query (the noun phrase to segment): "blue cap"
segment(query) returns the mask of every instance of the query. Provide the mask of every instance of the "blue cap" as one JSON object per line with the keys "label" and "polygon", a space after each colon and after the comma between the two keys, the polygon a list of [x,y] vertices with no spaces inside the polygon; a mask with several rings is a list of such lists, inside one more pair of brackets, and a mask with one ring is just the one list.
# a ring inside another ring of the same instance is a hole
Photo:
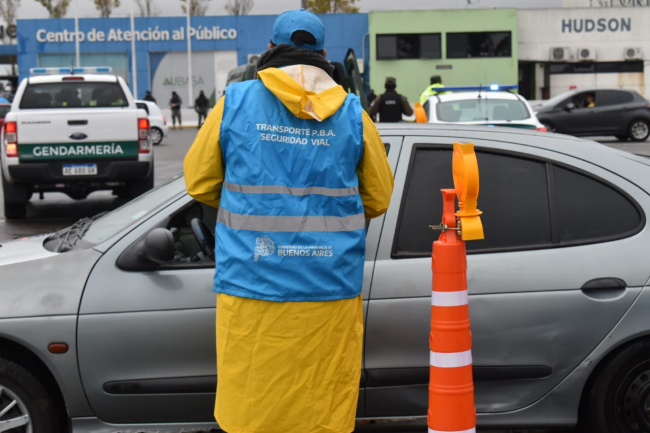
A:
{"label": "blue cap", "polygon": [[[273,27],[272,43],[277,45],[282,44],[288,44],[300,48],[318,51],[324,48],[325,31],[323,23],[316,15],[303,9],[286,11],[278,16]],[[299,46],[290,40],[293,33],[300,30],[307,32],[311,34],[315,37],[316,41],[315,45],[305,44]]]}

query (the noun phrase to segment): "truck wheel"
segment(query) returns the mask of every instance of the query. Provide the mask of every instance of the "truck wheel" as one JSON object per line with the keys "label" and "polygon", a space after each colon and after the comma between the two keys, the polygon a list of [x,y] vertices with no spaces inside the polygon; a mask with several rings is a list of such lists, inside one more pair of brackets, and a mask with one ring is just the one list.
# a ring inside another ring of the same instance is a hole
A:
{"label": "truck wheel", "polygon": [[62,415],[56,410],[55,400],[50,391],[36,376],[19,364],[4,358],[0,358],[0,415],[0,427],[13,432],[46,433],[59,433],[66,430]]}
{"label": "truck wheel", "polygon": [[631,345],[624,349],[607,362],[597,379],[586,395],[585,412],[581,421],[590,433],[612,433],[645,432],[650,431],[650,341],[641,341]]}
{"label": "truck wheel", "polygon": [[5,200],[4,203],[4,212],[6,219],[22,219],[26,217],[26,203],[10,203]]}
{"label": "truck wheel", "polygon": [[146,178],[139,181],[130,182],[126,188],[126,193],[127,198],[132,199],[137,197],[145,193],[153,188],[154,184],[154,171],[153,166],[150,173]]}
{"label": "truck wheel", "polygon": [[2,181],[4,205],[4,211],[6,219],[21,219],[26,217],[26,204],[32,194],[31,187],[27,185],[13,185],[8,182],[2,174]]}

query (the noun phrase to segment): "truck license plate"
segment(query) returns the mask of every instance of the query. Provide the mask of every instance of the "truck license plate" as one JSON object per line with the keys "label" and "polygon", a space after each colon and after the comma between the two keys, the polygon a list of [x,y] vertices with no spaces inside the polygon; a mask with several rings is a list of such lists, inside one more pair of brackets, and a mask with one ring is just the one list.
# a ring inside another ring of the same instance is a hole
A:
{"label": "truck license plate", "polygon": [[97,168],[97,164],[63,164],[63,175],[66,176],[92,175],[97,175],[98,173]]}

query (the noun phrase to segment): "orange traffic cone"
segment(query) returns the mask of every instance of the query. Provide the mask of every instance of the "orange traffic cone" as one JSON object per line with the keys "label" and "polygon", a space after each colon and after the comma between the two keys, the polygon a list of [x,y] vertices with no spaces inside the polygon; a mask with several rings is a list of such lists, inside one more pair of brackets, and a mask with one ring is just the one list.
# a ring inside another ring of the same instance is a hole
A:
{"label": "orange traffic cone", "polygon": [[[457,190],[443,188],[443,218],[441,226],[434,227],[443,231],[438,241],[433,243],[432,264],[433,273],[430,348],[430,376],[428,421],[429,433],[455,432],[462,433],[475,432],[476,418],[472,369],[471,338],[466,271],[467,267],[465,243],[462,239],[483,239],[483,234],[479,211],[475,208],[478,194],[478,169],[472,144],[456,144],[454,146],[454,179]],[[455,200],[457,191],[462,210],[455,214]],[[463,222],[467,231],[463,234]]]}

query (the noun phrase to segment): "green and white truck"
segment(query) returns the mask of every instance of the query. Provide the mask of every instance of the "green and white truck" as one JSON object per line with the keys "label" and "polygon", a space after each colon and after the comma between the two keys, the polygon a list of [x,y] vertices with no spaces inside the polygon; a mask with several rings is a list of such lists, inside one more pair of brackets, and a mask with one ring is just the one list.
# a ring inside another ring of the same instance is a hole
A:
{"label": "green and white truck", "polygon": [[95,190],[112,190],[116,195],[133,198],[153,188],[154,172],[149,120],[145,111],[138,107],[125,81],[120,77],[110,74],[110,68],[35,68],[30,71],[32,76],[22,80],[2,129],[2,180],[5,218],[10,219],[25,218],[26,204],[34,193],[63,192],[75,199],[83,199]]}

